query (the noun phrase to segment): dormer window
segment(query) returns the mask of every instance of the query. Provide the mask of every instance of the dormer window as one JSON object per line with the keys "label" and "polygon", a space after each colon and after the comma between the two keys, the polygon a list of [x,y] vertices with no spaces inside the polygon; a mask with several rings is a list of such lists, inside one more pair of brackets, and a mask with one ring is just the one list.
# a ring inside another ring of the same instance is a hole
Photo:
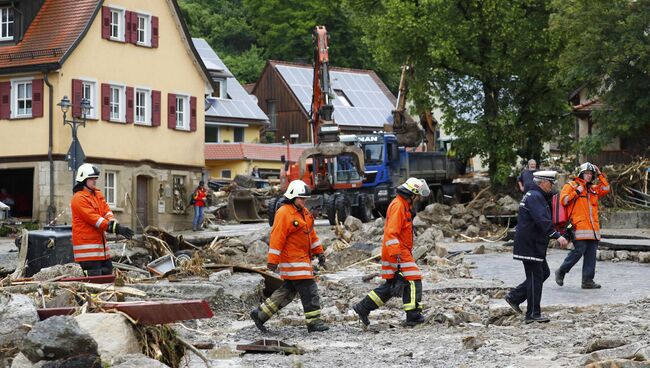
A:
{"label": "dormer window", "polygon": [[216,87],[212,95],[212,97],[221,99],[225,99],[228,98],[227,96],[226,81],[225,79],[218,79],[214,81],[215,83],[215,87]]}
{"label": "dormer window", "polygon": [[0,41],[12,40],[14,36],[14,13],[13,8],[7,7],[0,7]]}

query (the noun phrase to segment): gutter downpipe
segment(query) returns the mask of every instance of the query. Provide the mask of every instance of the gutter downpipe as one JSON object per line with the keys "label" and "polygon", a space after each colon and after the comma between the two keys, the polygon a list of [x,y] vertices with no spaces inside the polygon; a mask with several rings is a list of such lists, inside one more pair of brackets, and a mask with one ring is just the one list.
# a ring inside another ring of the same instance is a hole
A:
{"label": "gutter downpipe", "polygon": [[48,122],[49,124],[48,156],[49,164],[49,204],[47,214],[47,220],[50,224],[54,219],[56,215],[56,209],[54,197],[55,188],[54,187],[54,171],[53,148],[53,87],[48,78],[48,73],[51,71],[47,69],[43,71],[44,81],[48,88],[49,102]]}

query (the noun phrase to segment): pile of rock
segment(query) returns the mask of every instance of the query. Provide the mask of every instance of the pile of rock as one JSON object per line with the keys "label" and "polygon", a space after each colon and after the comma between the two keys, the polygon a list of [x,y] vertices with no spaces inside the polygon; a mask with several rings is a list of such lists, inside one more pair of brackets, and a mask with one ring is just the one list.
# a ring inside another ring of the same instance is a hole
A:
{"label": "pile of rock", "polygon": [[456,237],[463,234],[471,238],[479,236],[486,236],[498,232],[499,228],[490,222],[482,212],[474,206],[470,207],[462,204],[458,204],[451,206],[438,203],[434,203],[427,206],[423,211],[419,212],[413,222],[413,224],[418,231],[425,231],[433,227],[441,231],[444,237]]}
{"label": "pile of rock", "polygon": [[644,251],[610,250],[597,250],[597,259],[603,261],[610,261],[614,262],[625,261],[632,261],[642,263],[650,263],[650,252]]}

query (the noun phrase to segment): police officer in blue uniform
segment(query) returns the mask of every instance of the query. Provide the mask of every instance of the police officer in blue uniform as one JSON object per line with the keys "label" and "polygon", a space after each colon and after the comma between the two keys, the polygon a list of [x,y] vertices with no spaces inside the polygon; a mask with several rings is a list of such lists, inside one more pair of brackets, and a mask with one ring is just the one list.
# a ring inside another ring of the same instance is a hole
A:
{"label": "police officer in blue uniform", "polygon": [[533,183],[520,202],[513,254],[513,258],[522,261],[524,266],[526,279],[506,296],[505,300],[515,312],[522,314],[519,304],[526,300],[527,304],[525,319],[526,324],[537,322],[549,322],[549,318],[542,316],[540,305],[543,284],[550,274],[550,270],[546,260],[546,252],[549,240],[553,238],[558,240],[561,246],[565,246],[569,242],[555,230],[552,223],[550,204],[551,192],[558,173],[554,171],[538,171],[533,174]]}

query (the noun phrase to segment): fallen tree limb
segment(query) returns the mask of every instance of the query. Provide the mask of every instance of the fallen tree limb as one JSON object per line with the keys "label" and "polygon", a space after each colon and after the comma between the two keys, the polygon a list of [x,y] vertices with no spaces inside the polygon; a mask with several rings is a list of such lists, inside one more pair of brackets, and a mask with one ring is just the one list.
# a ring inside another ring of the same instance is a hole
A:
{"label": "fallen tree limb", "polygon": [[347,269],[353,266],[359,265],[377,258],[380,258],[381,256],[381,254],[377,254],[377,255],[371,257],[360,261],[347,266],[342,269]]}
{"label": "fallen tree limb", "polygon": [[188,349],[194,353],[205,363],[208,368],[212,368],[212,367],[209,361],[198,349],[188,342],[177,335],[176,334],[176,339],[183,345]]}

